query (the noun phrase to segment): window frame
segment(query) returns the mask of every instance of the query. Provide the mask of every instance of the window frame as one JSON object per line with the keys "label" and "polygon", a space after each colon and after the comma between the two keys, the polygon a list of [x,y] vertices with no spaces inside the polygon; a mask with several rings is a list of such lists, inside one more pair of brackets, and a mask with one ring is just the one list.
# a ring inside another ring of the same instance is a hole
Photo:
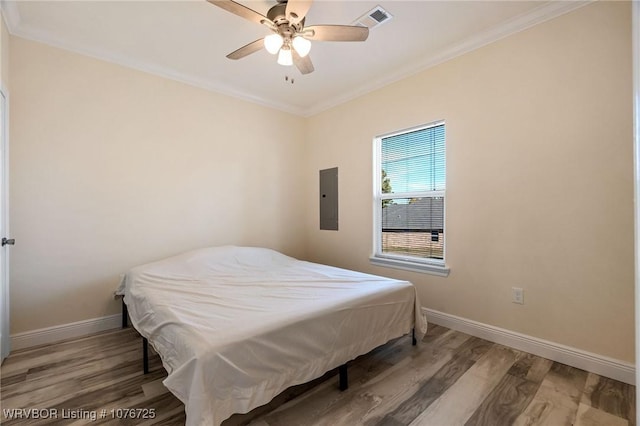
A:
{"label": "window frame", "polygon": [[445,126],[445,168],[446,166],[446,127],[445,120],[440,120],[377,136],[373,140],[373,251],[369,261],[374,265],[431,274],[445,277],[449,275],[450,270],[446,263],[446,237],[443,243],[443,259],[432,259],[385,253],[382,252],[382,211],[381,204],[384,199],[402,198],[435,197],[441,196],[444,200],[443,232],[446,234],[446,174],[445,178],[445,190],[412,192],[392,193],[386,194],[382,193],[382,182],[381,178],[382,162],[382,140],[394,136],[424,130],[442,125]]}

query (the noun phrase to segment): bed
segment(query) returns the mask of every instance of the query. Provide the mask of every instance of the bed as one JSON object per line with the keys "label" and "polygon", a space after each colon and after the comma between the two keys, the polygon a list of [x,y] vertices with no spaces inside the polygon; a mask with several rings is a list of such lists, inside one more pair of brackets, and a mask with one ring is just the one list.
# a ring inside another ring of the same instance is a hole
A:
{"label": "bed", "polygon": [[307,382],[395,338],[413,331],[420,340],[426,331],[426,318],[422,315],[416,290],[411,283],[298,260],[267,248],[224,246],[200,249],[131,269],[124,277],[116,293],[123,295],[132,324],[158,353],[168,374],[163,384],[184,403],[187,425],[218,425],[234,413],[245,413],[267,402],[290,386]]}

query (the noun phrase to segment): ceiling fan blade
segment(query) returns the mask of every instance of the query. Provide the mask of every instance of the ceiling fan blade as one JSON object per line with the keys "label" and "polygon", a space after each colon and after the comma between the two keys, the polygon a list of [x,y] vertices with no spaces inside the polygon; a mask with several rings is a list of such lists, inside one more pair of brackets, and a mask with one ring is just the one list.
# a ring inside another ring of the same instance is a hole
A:
{"label": "ceiling fan blade", "polygon": [[247,56],[260,50],[264,47],[264,39],[258,39],[242,47],[227,55],[227,58],[236,60]]}
{"label": "ceiling fan blade", "polygon": [[292,24],[296,24],[302,20],[306,15],[312,4],[312,0],[288,0],[286,4],[285,14],[286,16]]}
{"label": "ceiling fan blade", "polygon": [[293,62],[298,69],[303,75],[308,74],[314,71],[314,67],[309,56],[301,57],[293,48],[292,50]]}
{"label": "ceiling fan blade", "polygon": [[[367,27],[359,26],[335,25],[314,25],[303,28],[305,33],[304,37],[311,40],[328,41],[364,41],[368,38],[369,30]],[[306,35],[307,31],[312,32],[314,35]]]}
{"label": "ceiling fan blade", "polygon": [[263,15],[243,5],[232,0],[207,0],[208,2],[236,15],[248,20],[255,22],[259,24],[268,23],[272,23],[269,19]]}

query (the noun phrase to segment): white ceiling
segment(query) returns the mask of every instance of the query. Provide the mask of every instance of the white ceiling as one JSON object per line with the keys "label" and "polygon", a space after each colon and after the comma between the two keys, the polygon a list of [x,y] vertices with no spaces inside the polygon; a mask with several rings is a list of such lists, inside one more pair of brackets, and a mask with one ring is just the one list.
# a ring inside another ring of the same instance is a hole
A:
{"label": "white ceiling", "polygon": [[[316,0],[307,15],[306,24],[351,24],[378,4],[394,16],[392,20],[372,30],[366,42],[313,42],[311,53],[316,72],[303,76],[295,68],[277,65],[275,57],[263,50],[237,61],[226,59],[226,54],[269,33],[265,27],[242,19],[202,0],[156,1],[3,1],[2,8],[9,30],[12,34],[138,69],[218,92],[235,96],[304,116],[311,115],[461,54],[582,6],[586,2],[564,1],[400,1],[396,0],[352,1]],[[243,1],[239,2],[265,15],[275,1]],[[285,81],[285,75],[294,79],[294,84]]]}

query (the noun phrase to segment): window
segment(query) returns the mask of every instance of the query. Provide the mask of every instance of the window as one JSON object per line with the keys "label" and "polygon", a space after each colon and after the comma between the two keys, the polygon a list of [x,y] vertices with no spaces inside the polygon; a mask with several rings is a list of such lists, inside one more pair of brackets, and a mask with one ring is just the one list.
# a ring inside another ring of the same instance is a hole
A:
{"label": "window", "polygon": [[374,253],[371,259],[372,263],[380,265],[427,272],[446,276],[449,272],[445,265],[445,223],[444,219],[446,179],[445,148],[445,122],[437,122],[423,126],[375,138],[374,196]]}

